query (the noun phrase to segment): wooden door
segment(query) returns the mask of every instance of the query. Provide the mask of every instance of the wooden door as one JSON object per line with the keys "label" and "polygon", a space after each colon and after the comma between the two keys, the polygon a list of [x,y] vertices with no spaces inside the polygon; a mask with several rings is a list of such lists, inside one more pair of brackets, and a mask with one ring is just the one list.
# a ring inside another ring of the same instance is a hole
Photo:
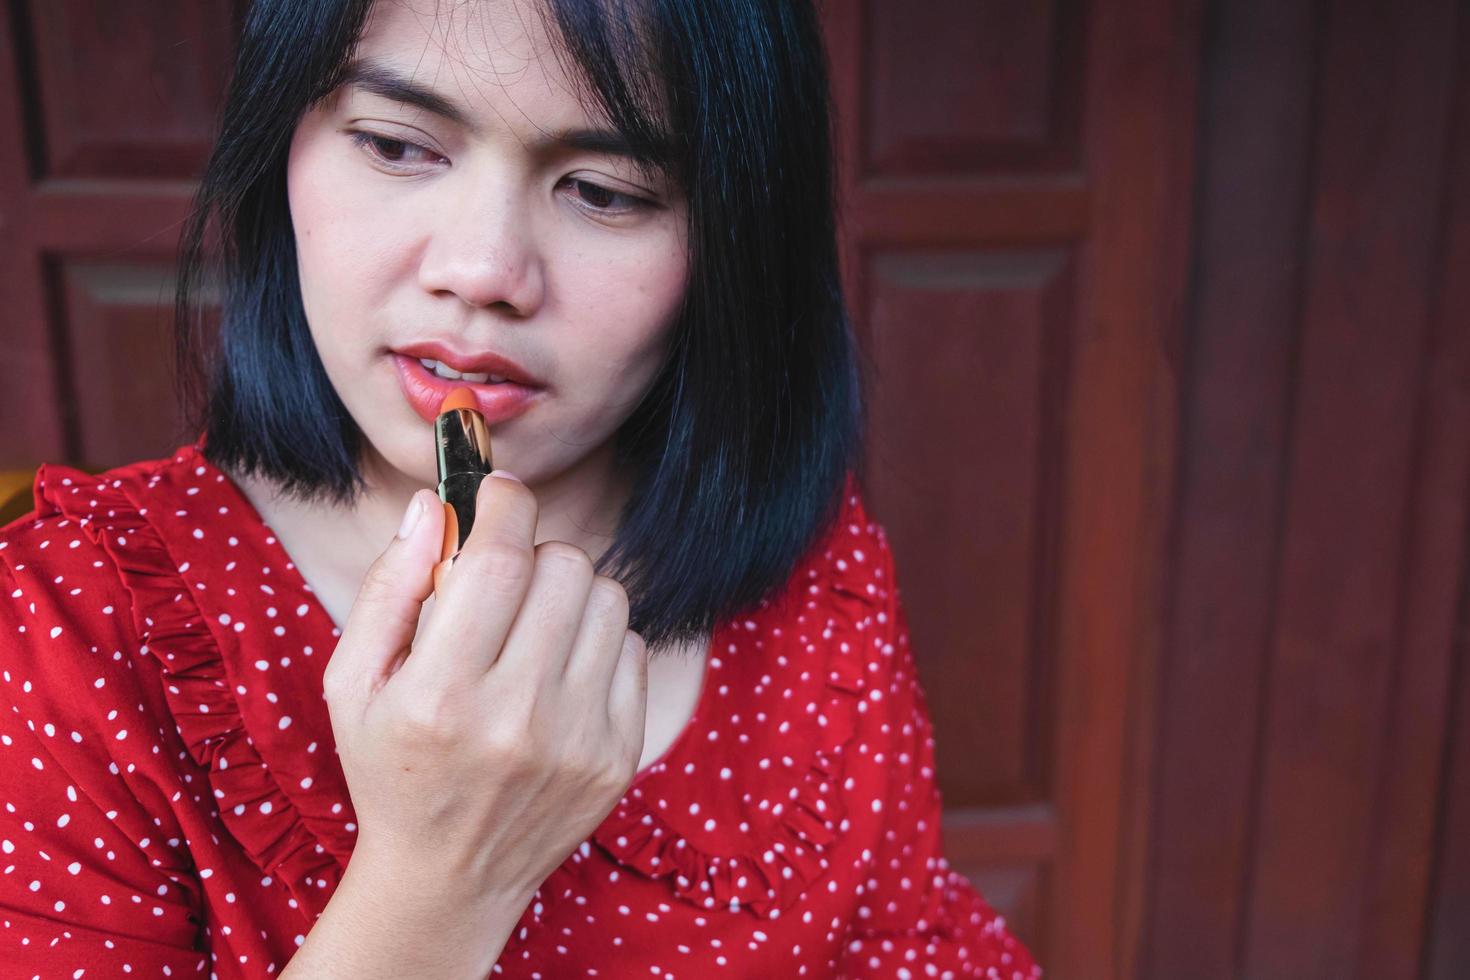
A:
{"label": "wooden door", "polygon": [[1214,0],[1205,8],[1190,301],[1182,316],[1186,338],[1177,520],[1168,602],[1157,611],[1163,634],[1147,908],[1136,975],[1150,979],[1446,980],[1470,976],[1470,679],[1466,657],[1470,497],[1470,9],[1462,0]]}
{"label": "wooden door", "polygon": [[80,0],[11,0],[0,20],[0,227],[0,467],[19,468],[59,459],[98,467],[162,455],[182,441],[172,398],[173,358],[169,334],[176,235],[206,157],[233,52],[237,21],[232,3],[179,0],[103,3]]}
{"label": "wooden door", "polygon": [[869,358],[874,428],[866,482],[875,511],[889,528],[936,735],[948,854],[999,907],[1055,978],[1116,977],[1138,914],[1135,876],[1145,851],[1130,835],[1142,817],[1129,710],[1151,678],[1151,631],[1169,497],[1175,404],[1172,323],[1183,281],[1196,42],[1184,5],[1160,0],[1083,4],[1080,0],[853,2],[826,4],[842,145],[845,271],[850,303]]}
{"label": "wooden door", "polygon": [[[843,270],[873,398],[869,504],[890,531],[936,734],[949,857],[978,884],[1058,980],[1379,977],[1441,980],[1470,975],[1470,674],[1465,651],[1470,512],[1470,15],[1457,0],[822,0],[840,132]],[[174,238],[206,152],[241,13],[236,2],[10,0],[0,31],[0,470],[56,459],[97,467],[165,453],[184,437],[173,416],[168,339]]]}
{"label": "wooden door", "polygon": [[[1178,236],[1194,50],[1168,2],[1121,0],[1090,9],[1079,0],[926,0],[925,4],[832,0],[824,5],[841,133],[844,272],[874,391],[873,465],[865,476],[875,510],[891,530],[938,737],[950,853],[1058,977],[1103,976],[1118,955],[1129,918],[1118,883],[1130,879],[1127,708],[1147,659],[1147,590],[1155,565],[1171,442],[1165,323],[1181,262],[1170,244]],[[0,74],[17,84],[0,102],[4,357],[0,364],[0,457],[9,468],[57,458],[97,468],[165,453],[181,439],[169,394],[168,320],[175,236],[207,147],[239,17],[229,0],[101,4],[76,0],[15,0],[0,27]]]}

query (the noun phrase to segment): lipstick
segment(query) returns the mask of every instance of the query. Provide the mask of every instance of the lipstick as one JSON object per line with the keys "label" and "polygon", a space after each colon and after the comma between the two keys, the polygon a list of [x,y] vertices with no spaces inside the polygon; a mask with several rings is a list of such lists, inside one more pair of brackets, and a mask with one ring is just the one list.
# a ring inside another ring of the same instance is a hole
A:
{"label": "lipstick", "polygon": [[438,478],[437,492],[445,510],[444,534],[440,562],[434,569],[434,585],[437,592],[442,576],[465,543],[471,531],[475,514],[475,504],[480,483],[493,468],[490,439],[484,416],[478,411],[474,394],[469,388],[459,387],[450,392],[441,403],[434,425]]}

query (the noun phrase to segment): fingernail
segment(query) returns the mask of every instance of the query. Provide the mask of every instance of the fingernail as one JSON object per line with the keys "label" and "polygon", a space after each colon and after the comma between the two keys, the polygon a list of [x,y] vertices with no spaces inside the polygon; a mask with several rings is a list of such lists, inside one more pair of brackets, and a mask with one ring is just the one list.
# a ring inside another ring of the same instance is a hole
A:
{"label": "fingernail", "polygon": [[413,496],[403,516],[402,521],[397,533],[397,538],[402,539],[409,537],[422,517],[425,507],[422,493],[416,492]]}
{"label": "fingernail", "polygon": [[492,477],[513,481],[519,483],[523,482],[518,478],[508,471],[499,469],[491,471],[488,475]]}

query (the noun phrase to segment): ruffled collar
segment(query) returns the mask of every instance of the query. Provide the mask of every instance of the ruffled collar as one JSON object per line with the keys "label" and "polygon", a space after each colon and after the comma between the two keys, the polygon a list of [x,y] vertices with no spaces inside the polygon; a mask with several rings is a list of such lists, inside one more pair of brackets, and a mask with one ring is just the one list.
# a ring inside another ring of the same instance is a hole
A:
{"label": "ruffled collar", "polygon": [[[54,465],[43,466],[36,480],[38,504],[76,520],[108,550],[131,594],[137,634],[163,671],[167,702],[192,759],[207,771],[224,825],[261,871],[284,887],[310,920],[323,910],[352,853],[357,828],[322,694],[322,674],[339,632],[270,529],[235,485],[203,457],[198,444],[182,448],[170,459],[141,463],[97,476]],[[703,908],[732,908],[772,917],[789,908],[828,867],[830,847],[845,828],[846,809],[838,786],[843,754],[864,703],[863,653],[880,602],[869,583],[834,555],[840,538],[872,533],[851,477],[841,515],[827,536],[800,562],[787,587],[747,614],[719,624],[713,634],[700,701],[688,725],[660,759],[643,771],[589,840],[616,863],[651,878],[667,880],[675,896]],[[517,934],[540,922],[541,902],[531,901]]]}
{"label": "ruffled collar", "polygon": [[77,520],[108,551],[132,597],[132,616],[144,649],[162,668],[166,700],[189,754],[206,772],[225,827],[266,876],[287,890],[310,919],[321,914],[353,850],[356,825],[322,694],[322,675],[339,632],[270,530],[231,481],[192,446],[180,449],[171,460],[131,466],[95,477],[63,467],[43,466],[37,476],[37,503]]}

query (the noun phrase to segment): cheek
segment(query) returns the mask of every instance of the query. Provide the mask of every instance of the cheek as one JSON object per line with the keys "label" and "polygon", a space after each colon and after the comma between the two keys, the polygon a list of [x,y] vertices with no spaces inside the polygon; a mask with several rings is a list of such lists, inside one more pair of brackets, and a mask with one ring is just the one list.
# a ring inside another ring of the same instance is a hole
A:
{"label": "cheek", "polygon": [[398,246],[388,238],[397,226],[384,218],[381,204],[376,205],[370,181],[331,140],[331,133],[315,133],[293,140],[287,179],[288,201],[294,230],[303,298],[310,315],[313,306],[324,311],[331,308],[353,309],[354,302],[361,304],[375,284],[382,285]]}
{"label": "cheek", "polygon": [[661,354],[674,318],[677,314],[687,286],[687,262],[681,233],[672,227],[636,248],[615,249],[581,264],[583,323],[588,324],[588,336],[602,339],[606,354],[629,366]]}
{"label": "cheek", "polygon": [[608,388],[647,385],[660,367],[685,287],[683,257],[660,254],[646,255],[640,260],[603,264],[603,273],[584,294],[584,315],[578,318],[585,336],[591,340],[584,353],[589,370],[604,370]]}
{"label": "cheek", "polygon": [[[381,398],[383,391],[361,383],[363,362],[374,350],[371,312],[382,307],[380,294],[390,275],[383,262],[384,252],[371,246],[362,226],[363,210],[347,181],[354,179],[339,160],[308,144],[293,154],[287,189],[297,252],[297,267],[302,305],[311,338],[325,371],[353,415],[362,421],[370,404],[360,402],[370,391]],[[388,379],[375,377],[375,384],[386,385]]]}

